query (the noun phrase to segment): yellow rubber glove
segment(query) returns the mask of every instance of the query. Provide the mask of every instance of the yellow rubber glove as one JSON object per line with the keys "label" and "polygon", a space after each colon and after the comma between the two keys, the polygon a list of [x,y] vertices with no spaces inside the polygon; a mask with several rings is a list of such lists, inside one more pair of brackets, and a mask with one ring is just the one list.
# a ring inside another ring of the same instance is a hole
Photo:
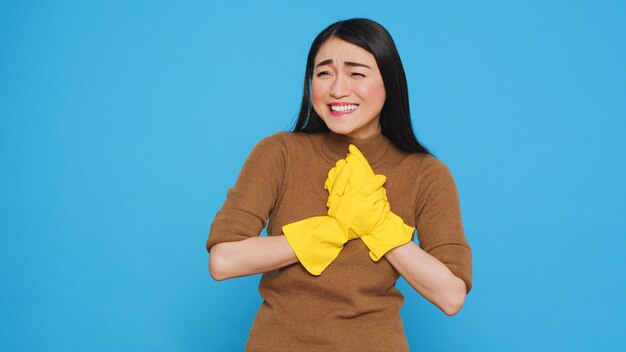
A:
{"label": "yellow rubber glove", "polygon": [[[414,227],[404,224],[403,220],[397,215],[390,211],[388,200],[385,195],[386,210],[382,215],[382,219],[379,220],[374,228],[368,233],[364,233],[360,237],[369,249],[369,254],[371,259],[377,262],[382,258],[385,253],[394,248],[409,242],[414,231]],[[349,147],[349,153],[346,158],[346,166],[350,168],[350,176],[351,180],[346,185],[344,192],[347,193],[351,191],[351,187],[355,187],[366,180],[374,174],[369,164],[357,147],[351,144]],[[330,170],[324,188],[331,189],[338,178],[338,170]],[[335,198],[329,196],[329,202],[335,201]],[[375,217],[378,215],[372,212],[371,217]]]}
{"label": "yellow rubber glove", "polygon": [[337,223],[327,216],[316,216],[282,226],[282,230],[299,261],[309,273],[317,276],[321,274],[332,261],[337,257],[344,245],[348,240],[347,236],[342,232]]}
{"label": "yellow rubber glove", "polygon": [[333,169],[333,184],[329,192],[329,206],[328,215],[312,217],[283,226],[282,230],[298,259],[308,272],[314,275],[320,275],[325,269],[338,255],[346,242],[351,239],[358,238],[357,233],[368,232],[376,225],[371,216],[365,215],[374,213],[379,215],[375,220],[379,219],[385,207],[385,194],[382,185],[387,180],[384,176],[378,175],[367,178],[347,192],[345,190],[350,180],[350,169],[342,158]]}
{"label": "yellow rubber glove", "polygon": [[389,211],[388,204],[386,200],[386,191],[382,186],[386,181],[386,177],[382,175],[370,175],[359,180],[359,184],[349,184],[355,179],[351,176],[353,172],[352,167],[349,163],[340,161],[337,164],[338,172],[329,171],[329,177],[334,180],[332,185],[325,183],[325,188],[329,186],[329,195],[327,203],[328,209],[328,216],[337,222],[343,233],[347,235],[348,239],[354,239],[371,232],[382,218],[382,214]]}

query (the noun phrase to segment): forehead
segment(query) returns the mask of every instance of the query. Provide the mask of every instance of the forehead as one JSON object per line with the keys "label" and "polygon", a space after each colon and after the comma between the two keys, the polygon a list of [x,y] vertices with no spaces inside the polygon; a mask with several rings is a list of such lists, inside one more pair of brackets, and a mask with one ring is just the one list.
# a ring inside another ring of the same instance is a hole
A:
{"label": "forehead", "polygon": [[352,61],[372,65],[377,65],[373,55],[364,49],[356,45],[337,38],[331,38],[323,43],[318,52],[315,59],[315,65],[324,60],[331,59],[335,62]]}

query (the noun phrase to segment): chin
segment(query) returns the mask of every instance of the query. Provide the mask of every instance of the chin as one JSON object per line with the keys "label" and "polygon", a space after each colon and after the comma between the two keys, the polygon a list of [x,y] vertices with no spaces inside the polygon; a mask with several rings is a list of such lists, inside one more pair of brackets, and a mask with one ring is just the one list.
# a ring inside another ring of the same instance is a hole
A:
{"label": "chin", "polygon": [[338,126],[334,126],[327,124],[329,130],[337,134],[347,135],[353,132],[354,130],[355,129]]}
{"label": "chin", "polygon": [[325,120],[327,119],[322,119],[329,130],[335,133],[340,134],[346,134],[350,133],[354,130],[353,126],[347,125],[346,124],[338,123],[338,121],[333,121],[333,119]]}

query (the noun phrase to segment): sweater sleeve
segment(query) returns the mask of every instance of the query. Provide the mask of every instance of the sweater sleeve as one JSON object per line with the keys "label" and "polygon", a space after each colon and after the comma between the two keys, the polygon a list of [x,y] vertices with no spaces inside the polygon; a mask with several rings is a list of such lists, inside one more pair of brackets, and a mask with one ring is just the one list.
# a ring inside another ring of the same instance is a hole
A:
{"label": "sweater sleeve", "polygon": [[262,230],[266,225],[267,221],[280,193],[286,168],[287,150],[285,137],[279,132],[260,141],[253,149],[247,158],[233,187],[227,190],[227,197],[221,208],[217,213],[210,228],[208,239],[206,243],[206,249],[209,253],[212,246],[219,243],[238,241],[259,235]]}
{"label": "sweater sleeve", "polygon": [[420,247],[446,265],[452,273],[464,281],[468,292],[472,289],[472,265],[471,250],[464,233],[461,216],[460,205],[456,184],[450,171],[447,166],[437,159],[429,155],[422,161],[421,171],[422,179],[420,183],[416,200],[416,216],[415,220],[418,238]]}

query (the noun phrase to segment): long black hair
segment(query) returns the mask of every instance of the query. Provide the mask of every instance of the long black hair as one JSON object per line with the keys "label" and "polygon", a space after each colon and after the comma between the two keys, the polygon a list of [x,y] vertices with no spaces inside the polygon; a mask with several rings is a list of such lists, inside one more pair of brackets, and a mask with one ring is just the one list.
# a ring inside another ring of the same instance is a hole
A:
{"label": "long black hair", "polygon": [[309,52],[306,65],[302,103],[298,118],[292,132],[316,133],[330,130],[313,108],[311,100],[311,84],[314,67],[314,61],[322,44],[334,37],[356,45],[371,53],[375,58],[383,80],[386,93],[386,99],[381,111],[380,120],[382,133],[399,147],[407,152],[416,153],[433,154],[420,143],[415,136],[411,122],[406,78],[402,63],[393,39],[385,28],[377,22],[363,18],[355,18],[333,23],[325,29],[314,39]]}

